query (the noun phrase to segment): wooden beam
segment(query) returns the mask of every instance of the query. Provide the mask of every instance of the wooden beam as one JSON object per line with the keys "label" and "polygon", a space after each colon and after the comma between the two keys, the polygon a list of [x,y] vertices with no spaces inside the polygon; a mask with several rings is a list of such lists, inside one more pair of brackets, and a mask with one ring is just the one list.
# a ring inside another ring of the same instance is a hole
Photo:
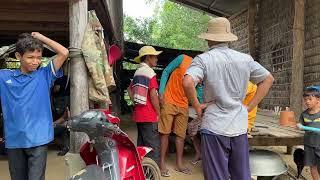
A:
{"label": "wooden beam", "polygon": [[111,22],[109,26],[111,26],[113,33],[114,36],[113,39],[109,39],[110,41],[112,40],[116,40],[118,44],[122,49],[123,47],[123,21],[123,4],[122,0],[113,1],[111,0],[105,0],[107,1],[102,1],[104,2],[104,6],[109,17]]}
{"label": "wooden beam", "polygon": [[211,2],[209,7],[207,8],[211,9],[215,4],[217,0],[212,0],[212,2]]}
{"label": "wooden beam", "polygon": [[[84,60],[81,56],[80,58],[71,58],[71,86],[70,90],[71,90],[70,94],[71,106],[71,116],[77,115],[89,109],[88,86],[88,72]],[[81,49],[81,46],[84,35],[85,29],[87,24],[88,0],[70,0],[69,5],[70,11],[69,9],[70,35],[70,47]],[[75,153],[79,153],[80,148],[83,143],[87,140],[87,135],[83,133],[73,133],[72,131],[70,138],[70,152]]]}
{"label": "wooden beam", "polygon": [[[0,31],[0,46],[10,45],[11,44],[15,43],[19,34],[26,32],[27,31],[23,31],[23,29],[18,30],[20,31]],[[66,47],[70,46],[69,45],[69,36],[68,31],[63,31],[65,32],[60,31],[55,32],[51,30],[52,31],[41,31],[41,33],[46,35],[46,36],[51,38],[62,44]]]}
{"label": "wooden beam", "polygon": [[16,10],[25,11],[23,10],[39,12],[53,11],[57,13],[63,12],[64,11],[68,12],[69,9],[68,6],[69,5],[67,0],[64,2],[60,2],[56,1],[35,6],[35,3],[18,3],[14,2],[11,0],[7,1],[1,2],[0,10]]}
{"label": "wooden beam", "polygon": [[303,82],[304,64],[304,50],[305,36],[304,32],[305,32],[304,26],[305,22],[305,0],[294,0],[295,11],[294,15],[293,36],[293,47],[292,72],[291,77],[292,77],[290,89],[290,107],[295,113],[296,118],[297,120],[302,110],[302,100],[303,88],[304,80]]}
{"label": "wooden beam", "polygon": [[[34,3],[32,4],[37,3],[41,5],[49,3],[55,3],[68,2],[68,0],[10,0],[9,3]],[[5,2],[0,2],[3,3]],[[7,1],[6,3],[8,3]]]}
{"label": "wooden beam", "polygon": [[68,23],[58,23],[40,22],[17,22],[13,23],[10,21],[0,21],[0,31],[19,31],[28,32],[33,31],[40,32],[44,31],[63,32],[68,32],[69,28],[68,27]]}
{"label": "wooden beam", "polygon": [[246,13],[244,12],[248,11],[248,9],[244,9],[234,14],[227,18],[230,20],[234,19],[235,18],[236,18],[243,13]]}
{"label": "wooden beam", "polygon": [[303,145],[303,137],[287,138],[276,137],[262,136],[254,136],[253,138],[249,138],[249,145],[252,146],[290,146]]}
{"label": "wooden beam", "polygon": [[33,10],[17,10],[5,9],[1,9],[0,12],[0,21],[10,21],[13,23],[18,21],[33,22],[68,22],[68,12],[66,11],[62,11],[58,12],[53,9],[44,12]]}
{"label": "wooden beam", "polygon": [[255,19],[257,10],[256,5],[256,0],[249,0],[248,15],[248,33],[249,42],[248,40],[249,48],[249,52],[251,56],[255,59],[256,59],[256,55],[255,32]]}
{"label": "wooden beam", "polygon": [[[112,18],[109,11],[110,9],[107,8],[108,4],[105,4],[105,1],[97,0],[91,0],[89,4],[89,10],[95,10],[101,24],[103,26],[106,37],[109,41],[113,41],[114,39],[116,29],[113,27]],[[115,19],[113,20],[118,20],[116,19]]]}

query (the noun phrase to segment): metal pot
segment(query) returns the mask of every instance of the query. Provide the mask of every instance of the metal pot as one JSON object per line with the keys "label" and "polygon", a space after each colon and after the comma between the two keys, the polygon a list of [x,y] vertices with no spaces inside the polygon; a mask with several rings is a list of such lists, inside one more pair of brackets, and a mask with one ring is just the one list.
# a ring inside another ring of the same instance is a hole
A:
{"label": "metal pot", "polygon": [[251,175],[254,176],[277,176],[283,174],[287,172],[288,168],[286,164],[282,159],[279,154],[276,153],[272,151],[264,150],[260,150],[256,149],[258,150],[251,150],[249,154],[250,160],[250,165]]}

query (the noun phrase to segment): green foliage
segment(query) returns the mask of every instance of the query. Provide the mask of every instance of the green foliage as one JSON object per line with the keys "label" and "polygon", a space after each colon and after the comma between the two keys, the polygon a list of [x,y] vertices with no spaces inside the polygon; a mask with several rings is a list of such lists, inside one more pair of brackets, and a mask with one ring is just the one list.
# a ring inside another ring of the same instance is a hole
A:
{"label": "green foliage", "polygon": [[127,62],[123,62],[122,65],[123,63],[123,69],[128,70],[136,70],[137,69],[139,65],[137,64],[135,64]]}
{"label": "green foliage", "polygon": [[[6,68],[9,69],[16,69],[20,68],[20,61],[14,58],[7,58],[6,61]],[[52,59],[53,58],[43,57],[42,56],[41,62],[41,66],[44,67],[48,65],[48,64]]]}
{"label": "green foliage", "polygon": [[[201,33],[206,31],[207,24],[210,19],[209,15],[203,14],[203,13],[175,3],[167,0],[159,0],[161,1],[155,9],[154,16],[150,18],[139,19],[126,16],[124,22],[124,27],[125,37],[127,41],[129,41],[147,44],[160,46],[170,48],[180,49],[197,50],[204,50],[207,46],[206,42],[196,37]],[[155,0],[146,0],[147,3],[156,3]]]}
{"label": "green foliage", "polygon": [[125,37],[127,41],[143,43],[148,44],[154,44],[152,36],[155,23],[155,19],[151,18],[140,19],[134,18],[127,16],[125,16],[124,19],[124,27]]}

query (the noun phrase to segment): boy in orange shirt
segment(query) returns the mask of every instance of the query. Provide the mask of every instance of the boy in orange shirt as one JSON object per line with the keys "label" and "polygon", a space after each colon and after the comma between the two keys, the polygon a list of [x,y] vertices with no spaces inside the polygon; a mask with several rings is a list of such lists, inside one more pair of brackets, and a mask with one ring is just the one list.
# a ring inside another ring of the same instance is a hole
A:
{"label": "boy in orange shirt", "polygon": [[161,175],[165,177],[169,177],[170,175],[169,171],[166,167],[165,162],[165,158],[167,150],[168,144],[168,139],[171,132],[175,133],[176,137],[176,149],[177,153],[176,160],[176,170],[185,174],[191,174],[191,170],[183,166],[183,154],[184,142],[188,121],[188,100],[184,93],[184,90],[182,86],[182,80],[187,69],[192,62],[192,58],[186,55],[179,55],[165,68],[162,74],[159,91],[161,104],[161,110],[158,130],[160,134],[161,138],[160,165]]}

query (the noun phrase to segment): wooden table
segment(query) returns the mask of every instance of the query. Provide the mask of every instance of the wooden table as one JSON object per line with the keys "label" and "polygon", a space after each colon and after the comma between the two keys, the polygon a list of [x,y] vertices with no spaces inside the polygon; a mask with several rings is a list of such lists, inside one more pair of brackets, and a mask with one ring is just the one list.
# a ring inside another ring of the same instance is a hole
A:
{"label": "wooden table", "polygon": [[[287,152],[290,152],[292,146],[301,145],[303,145],[303,138],[304,132],[297,129],[293,127],[288,127],[280,126],[278,123],[278,119],[274,119],[273,117],[266,113],[258,113],[256,119],[254,131],[252,133],[253,138],[249,138],[249,144],[252,146],[285,146],[289,147]],[[189,107],[189,117],[192,118],[196,118],[197,116],[193,108]]]}
{"label": "wooden table", "polygon": [[303,138],[304,132],[297,129],[293,127],[287,127],[281,126],[278,124],[278,120],[277,120],[272,117],[264,115],[258,114],[257,117],[254,130],[258,130],[257,131],[253,131],[252,134],[253,138],[249,138],[249,144],[252,146],[285,146],[290,147],[298,145],[303,145]]}

